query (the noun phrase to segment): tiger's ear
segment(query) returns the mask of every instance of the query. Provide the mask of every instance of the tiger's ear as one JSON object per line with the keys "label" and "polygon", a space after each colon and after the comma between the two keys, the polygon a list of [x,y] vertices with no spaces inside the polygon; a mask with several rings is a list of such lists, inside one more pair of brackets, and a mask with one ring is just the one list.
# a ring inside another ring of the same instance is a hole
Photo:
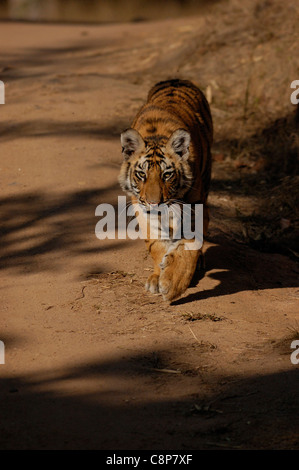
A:
{"label": "tiger's ear", "polygon": [[166,150],[170,151],[170,153],[174,152],[177,155],[182,158],[187,159],[189,155],[189,148],[191,137],[189,133],[186,130],[182,129],[177,129],[171,136],[168,141],[166,145]]}
{"label": "tiger's ear", "polygon": [[144,141],[142,137],[137,130],[130,128],[125,131],[121,134],[121,138],[122,152],[126,161],[127,160],[136,152],[140,152],[145,148],[145,144]]}

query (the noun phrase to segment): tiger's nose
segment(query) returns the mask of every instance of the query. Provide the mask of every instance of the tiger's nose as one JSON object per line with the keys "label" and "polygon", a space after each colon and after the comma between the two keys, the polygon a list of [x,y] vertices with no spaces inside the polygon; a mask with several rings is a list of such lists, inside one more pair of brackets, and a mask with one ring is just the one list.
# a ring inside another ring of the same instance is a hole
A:
{"label": "tiger's nose", "polygon": [[155,206],[159,204],[158,202],[154,201],[147,201],[151,206]]}

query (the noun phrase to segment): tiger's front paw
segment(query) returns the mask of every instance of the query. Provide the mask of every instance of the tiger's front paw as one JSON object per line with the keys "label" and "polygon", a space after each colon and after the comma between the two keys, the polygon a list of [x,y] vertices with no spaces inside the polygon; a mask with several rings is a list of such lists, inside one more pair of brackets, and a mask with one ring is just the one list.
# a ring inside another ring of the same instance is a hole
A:
{"label": "tiger's front paw", "polygon": [[164,300],[171,301],[175,300],[183,294],[188,287],[191,281],[192,275],[182,259],[174,253],[170,253],[165,255],[160,265],[161,273],[159,279],[159,290],[162,295]]}
{"label": "tiger's front paw", "polygon": [[147,290],[152,293],[155,294],[159,293],[159,275],[152,273],[148,278],[145,285],[146,290]]}

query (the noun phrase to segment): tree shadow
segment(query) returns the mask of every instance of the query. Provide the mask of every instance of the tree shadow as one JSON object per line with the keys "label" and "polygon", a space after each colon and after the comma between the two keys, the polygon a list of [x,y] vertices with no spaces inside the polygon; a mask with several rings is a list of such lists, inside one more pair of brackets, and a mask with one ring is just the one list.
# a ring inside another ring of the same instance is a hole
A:
{"label": "tree shadow", "polygon": [[98,220],[95,216],[95,209],[101,203],[111,203],[113,209],[116,197],[112,195],[118,190],[118,184],[115,183],[105,188],[76,191],[66,195],[46,194],[38,191],[4,198],[0,199],[0,205],[2,217],[0,232],[1,241],[0,248],[0,270],[11,269],[17,272],[31,272],[55,269],[56,263],[64,257],[74,257],[83,254],[101,253],[110,249],[120,249],[125,241],[114,242],[111,246],[96,239],[95,227]]}
{"label": "tree shadow", "polygon": [[[282,253],[288,256],[297,258],[298,236],[298,206],[299,188],[298,184],[299,138],[299,104],[292,111],[281,117],[272,121],[265,127],[245,138],[235,139],[231,137],[216,141],[214,148],[230,155],[235,164],[231,164],[230,169],[220,164],[217,168],[216,177],[212,179],[211,190],[218,195],[220,194],[226,197],[236,196],[245,197],[249,201],[252,195],[254,211],[248,216],[239,214],[238,218],[247,234],[243,237],[248,245],[262,252]],[[284,222],[288,226],[283,226]]]}
{"label": "tree shadow", "polygon": [[[98,39],[96,43],[92,40],[80,37],[78,41],[73,40],[72,44],[61,47],[43,47],[27,48],[22,54],[16,53],[1,53],[1,76],[5,82],[10,82],[22,79],[31,78],[42,78],[50,75],[48,67],[52,65],[58,67],[63,64],[66,68],[73,65],[74,61],[74,57],[79,57],[87,53],[85,60],[90,61],[94,58],[90,56],[93,50],[95,55],[104,55],[107,53],[101,49],[105,46],[115,45],[117,51],[121,48],[115,39]],[[37,66],[37,71],[34,70]]]}
{"label": "tree shadow", "polygon": [[[258,188],[259,179],[261,172],[268,183],[276,184],[280,181],[282,177],[298,175],[299,149],[299,105],[294,105],[292,111],[268,123],[269,124],[250,135],[243,138],[236,139],[230,136],[225,139],[219,139],[215,144],[214,149],[221,149],[222,152],[228,153],[234,158],[239,158],[249,154],[255,160],[262,159],[261,165],[256,173],[252,175],[249,183],[255,183]],[[234,187],[233,190],[238,188]]]}
{"label": "tree shadow", "polygon": [[[275,373],[258,375],[251,377],[226,377],[224,373],[219,375],[215,372],[206,372],[204,378],[198,375],[191,377],[184,374],[161,374],[151,359],[159,355],[160,351],[147,351],[143,353],[86,363],[63,370],[53,370],[49,373],[37,374],[27,378],[12,376],[1,379],[1,428],[0,441],[1,449],[104,450],[148,450],[251,449],[297,449],[299,444],[296,424],[294,418],[298,412],[297,387],[299,371],[294,368]],[[199,391],[195,394],[187,393],[190,385]],[[164,357],[167,352],[170,358],[173,352],[163,351]],[[86,383],[93,385],[86,390]]]}
{"label": "tree shadow", "polygon": [[99,126],[99,122],[85,121],[64,122],[39,119],[14,124],[12,123],[3,124],[1,127],[1,132],[2,134],[0,138],[1,142],[4,142],[16,139],[25,138],[40,138],[47,137],[68,136],[73,139],[77,138],[86,137],[98,139],[112,139],[119,138],[120,132],[128,125],[123,121],[115,121],[108,123],[104,126]]}
{"label": "tree shadow", "polygon": [[205,272],[202,270],[195,274],[194,278],[190,287],[200,286],[199,281],[206,276],[219,282],[214,288],[191,293],[177,300],[172,302],[172,305],[181,305],[192,302],[222,296],[230,295],[239,292],[250,290],[258,290],[288,287],[299,287],[298,271],[295,263],[290,259],[279,254],[259,253],[244,244],[237,243],[222,234],[208,238],[214,244],[207,247],[205,255],[206,268]]}

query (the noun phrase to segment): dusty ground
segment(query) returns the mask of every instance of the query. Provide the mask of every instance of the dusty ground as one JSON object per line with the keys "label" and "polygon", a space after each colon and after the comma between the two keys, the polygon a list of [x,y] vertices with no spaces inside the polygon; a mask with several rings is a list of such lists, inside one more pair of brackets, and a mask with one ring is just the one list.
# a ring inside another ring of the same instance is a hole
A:
{"label": "dusty ground", "polygon": [[[218,6],[215,15],[159,22],[99,26],[69,26],[10,23],[0,23],[1,62],[0,79],[5,82],[6,104],[1,107],[1,202],[1,337],[6,347],[6,364],[0,366],[1,386],[0,448],[5,449],[298,449],[298,367],[290,362],[291,341],[298,338],[298,272],[294,230],[298,221],[294,213],[293,192],[295,178],[293,108],[289,100],[289,83],[298,77],[298,60],[292,54],[298,44],[298,11],[290,0],[280,13],[279,2],[265,2],[262,8]],[[128,126],[153,82],[172,76],[188,77],[201,83],[210,96],[215,125],[213,181],[210,200],[212,219],[206,250],[206,273],[201,273],[181,299],[170,305],[145,291],[143,285],[152,267],[142,241],[121,240],[99,241],[94,235],[96,206],[102,202],[115,204],[121,192],[117,182],[120,161],[119,132]],[[291,125],[283,143],[289,153],[279,152],[283,165],[271,160],[265,141],[278,118]],[[271,204],[278,213],[271,216]]]}

